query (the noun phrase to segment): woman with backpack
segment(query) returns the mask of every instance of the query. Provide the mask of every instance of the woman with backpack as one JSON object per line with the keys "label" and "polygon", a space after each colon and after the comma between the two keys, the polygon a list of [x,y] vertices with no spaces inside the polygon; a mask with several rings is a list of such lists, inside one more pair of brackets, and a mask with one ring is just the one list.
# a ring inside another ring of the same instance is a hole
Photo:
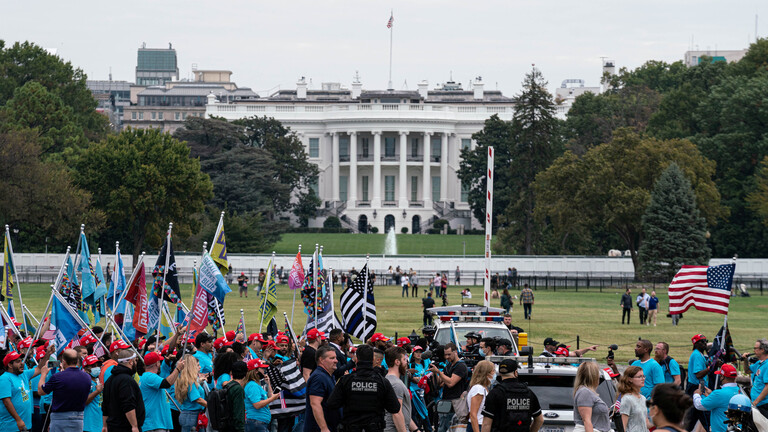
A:
{"label": "woman with backpack", "polygon": [[477,363],[474,369],[470,383],[470,387],[466,397],[469,412],[468,419],[469,423],[467,432],[481,432],[483,420],[482,410],[492,381],[495,374],[495,365],[489,361],[484,360]]}
{"label": "woman with backpack", "polygon": [[182,432],[193,432],[197,430],[198,426],[198,417],[203,413],[207,406],[205,395],[202,387],[199,383],[199,364],[196,358],[187,354],[184,358],[185,367],[181,372],[175,383],[175,397],[181,406],[181,410],[179,420]]}
{"label": "woman with backpack", "polygon": [[[269,404],[273,401],[279,398],[279,393],[273,394],[269,379],[266,375],[266,369],[270,366],[258,359],[252,359],[247,363],[248,371],[245,380],[246,383],[244,388],[245,396],[246,419],[245,432],[268,432],[271,419],[271,414],[269,408]],[[262,380],[266,380],[266,391],[260,383]]]}

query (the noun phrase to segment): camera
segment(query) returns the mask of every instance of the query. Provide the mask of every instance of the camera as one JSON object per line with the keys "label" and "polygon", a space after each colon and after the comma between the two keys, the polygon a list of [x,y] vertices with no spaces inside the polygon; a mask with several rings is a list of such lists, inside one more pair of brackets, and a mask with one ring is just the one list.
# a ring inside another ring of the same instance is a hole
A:
{"label": "camera", "polygon": [[607,354],[606,359],[609,359],[613,360],[615,356],[614,353],[614,351],[619,349],[618,345],[616,344],[610,344],[609,347],[608,356]]}

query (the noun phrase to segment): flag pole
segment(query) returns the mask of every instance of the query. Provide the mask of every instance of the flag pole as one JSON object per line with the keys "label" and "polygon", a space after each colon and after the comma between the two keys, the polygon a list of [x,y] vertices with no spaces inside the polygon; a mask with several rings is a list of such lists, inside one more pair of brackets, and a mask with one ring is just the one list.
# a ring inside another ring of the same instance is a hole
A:
{"label": "flag pole", "polygon": [[316,244],[315,252],[313,256],[313,281],[315,294],[314,305],[315,312],[314,315],[314,326],[316,329],[317,319],[317,303],[318,299],[317,292],[319,287],[318,284],[318,279],[319,271],[318,267],[320,258],[319,255],[319,246],[320,245]]}
{"label": "flag pole", "polygon": [[88,333],[92,335],[103,348],[104,348],[105,352],[109,352],[109,350],[100,338],[97,337],[90,327],[85,324],[85,323],[77,313],[67,301],[55,289],[51,289],[53,294],[62,304],[67,310],[70,314],[78,323],[82,329],[86,329]]}
{"label": "flag pole", "polygon": [[[194,293],[193,302],[192,300],[193,309],[195,306],[195,302],[198,294],[199,284],[199,270],[197,266],[197,262],[196,259],[193,263],[193,268],[197,276],[193,282],[195,286],[193,291]],[[189,334],[190,326],[194,317],[188,320],[187,330],[185,331],[184,338],[183,348],[181,354],[182,359],[186,351],[187,347],[189,338]],[[206,306],[206,312],[207,310],[207,304]],[[207,316],[205,319],[207,320]],[[205,250],[205,243],[204,248]]]}
{"label": "flag pole", "polygon": [[[12,269],[13,273],[16,277],[15,283],[16,283],[18,291],[18,296],[19,302],[22,306],[22,319],[26,330],[26,315],[23,308],[23,301],[20,286],[20,282],[18,274],[16,270],[15,261],[13,258],[13,249],[9,230],[9,226],[7,223],[5,226],[6,235],[8,243],[8,251],[10,256],[8,260],[12,265]],[[15,308],[12,299],[8,299],[15,317],[16,313]]]}
{"label": "flag pole", "polygon": [[38,326],[40,325],[40,321],[38,320],[37,319],[26,306],[27,305],[22,304],[22,308],[24,308],[25,309],[28,316],[34,321],[36,326]]}
{"label": "flag pole", "polygon": [[[216,313],[219,320],[220,327],[223,334],[225,331],[224,324],[224,320],[220,310],[220,303],[216,297],[214,295],[214,304],[216,308]],[[203,247],[203,256],[208,252],[207,247],[208,242],[204,242]],[[198,269],[198,280],[200,276]],[[202,264],[202,258],[201,260],[201,266]]]}
{"label": "flag pole", "polygon": [[[292,309],[291,318],[291,322],[293,321],[294,317],[295,305],[296,289],[293,290],[293,294]],[[300,243],[298,246],[298,254],[302,253],[301,252],[302,245]],[[302,271],[303,273],[303,268]]]}
{"label": "flag pole", "polygon": [[390,35],[390,50],[389,73],[388,90],[393,90],[392,75],[392,59],[393,37],[393,30],[394,26],[393,19],[393,10],[391,10],[391,15],[389,23]]}
{"label": "flag pole", "polygon": [[[363,316],[364,326],[365,332],[363,336],[365,338],[367,338],[368,332],[368,317],[367,319],[368,311],[368,302],[367,297],[368,289],[369,275],[370,271],[368,267],[369,261],[369,254],[366,254],[365,274],[364,293],[363,299],[364,303]],[[364,344],[367,341],[363,340]]]}
{"label": "flag pole", "polygon": [[485,266],[484,289],[484,300],[483,304],[487,309],[490,305],[491,275],[491,249],[492,227],[493,201],[494,158],[494,146],[488,147],[487,159],[486,190],[486,210],[485,233]]}
{"label": "flag pole", "polygon": [[[285,320],[289,330],[294,343],[294,345],[297,355],[299,351],[299,349],[298,340],[297,340],[295,332],[292,327],[291,321],[288,320],[287,313],[283,312]],[[298,354],[297,357],[298,359]]]}
{"label": "flag pole", "polygon": [[[163,271],[163,277],[162,284],[160,288],[160,295],[158,298],[158,312],[159,310],[156,332],[156,339],[159,340],[160,336],[160,326],[161,320],[162,308],[164,304],[165,288],[165,283],[170,259],[170,255],[171,239],[173,223],[170,221],[166,239],[166,254],[165,263]],[[158,344],[156,344],[157,349]]]}
{"label": "flag pole", "polygon": [[[120,247],[119,246],[119,241],[116,241],[115,245],[116,249],[115,260],[115,265],[113,268],[113,275],[116,280],[118,276],[117,271],[117,263],[118,265]],[[113,288],[113,299],[111,311],[114,315],[114,310],[116,306],[115,300],[116,300],[115,290],[116,288],[117,282],[115,282],[115,286]],[[135,265],[134,264],[134,269],[139,266]],[[143,258],[143,253],[142,256]],[[125,286],[124,289],[125,291]]]}
{"label": "flag pole", "polygon": [[315,301],[315,307],[314,326],[316,329],[318,325],[319,311],[319,304],[321,299],[320,293],[321,287],[319,283],[319,277],[323,275],[324,284],[328,282],[325,279],[325,275],[322,274],[322,271],[319,266],[322,256],[323,245],[319,247],[319,252],[317,256],[317,262],[316,271],[318,275],[318,279],[316,280]]}
{"label": "flag pole", "polygon": [[247,339],[247,333],[245,325],[244,314],[244,310],[240,308],[241,320],[243,324],[243,338],[245,342]]}

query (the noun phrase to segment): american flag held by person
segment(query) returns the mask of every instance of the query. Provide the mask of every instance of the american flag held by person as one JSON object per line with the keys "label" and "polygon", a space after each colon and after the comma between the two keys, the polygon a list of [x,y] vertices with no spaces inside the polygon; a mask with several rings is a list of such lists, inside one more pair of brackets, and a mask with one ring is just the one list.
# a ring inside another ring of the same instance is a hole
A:
{"label": "american flag held by person", "polygon": [[683,265],[674,278],[669,287],[669,310],[671,314],[682,314],[692,306],[698,310],[723,314],[727,315],[735,266],[733,263],[715,266],[699,266]]}

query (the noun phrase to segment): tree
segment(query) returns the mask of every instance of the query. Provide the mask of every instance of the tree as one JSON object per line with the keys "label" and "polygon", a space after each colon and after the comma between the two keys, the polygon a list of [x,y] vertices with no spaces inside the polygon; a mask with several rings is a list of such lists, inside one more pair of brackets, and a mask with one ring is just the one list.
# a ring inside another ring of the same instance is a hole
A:
{"label": "tree", "polygon": [[607,229],[617,234],[624,243],[623,249],[631,250],[635,270],[640,271],[638,252],[643,240],[642,217],[650,201],[650,193],[659,175],[670,163],[675,162],[690,181],[696,197],[696,203],[702,215],[710,226],[727,215],[727,210],[720,205],[720,196],[712,178],[715,171],[715,164],[704,157],[689,140],[660,140],[643,136],[628,129],[620,129],[615,133],[612,141],[589,150],[581,159],[569,151],[556,160],[548,169],[537,176],[535,188],[537,198],[536,217],[548,218],[559,232],[587,232],[591,229]]}
{"label": "tree", "polygon": [[109,241],[129,239],[135,261],[146,243],[158,248],[166,231],[169,222],[174,222],[174,232],[183,237],[199,229],[199,223],[192,216],[203,211],[204,203],[212,197],[212,184],[209,177],[200,170],[200,161],[190,158],[188,146],[169,135],[153,129],[145,130],[129,129],[91,146],[82,156],[76,165],[75,176],[78,184],[92,193],[95,206],[107,214],[108,229],[101,237]]}
{"label": "tree", "polygon": [[52,248],[63,247],[75,237],[81,223],[87,224],[89,229],[98,230],[104,223],[104,214],[90,206],[92,196],[73,184],[70,173],[59,163],[41,161],[42,149],[38,141],[37,132],[26,129],[0,133],[0,189],[3,193],[0,202],[0,220],[21,232],[16,247],[17,251],[41,251],[48,237]]}
{"label": "tree", "polygon": [[307,227],[310,218],[316,217],[317,213],[317,210],[321,203],[319,197],[315,194],[313,189],[309,188],[308,189],[300,190],[297,194],[297,203],[293,208],[292,212],[297,218],[301,227]]}
{"label": "tree", "polygon": [[753,211],[761,218],[764,225],[768,226],[768,157],[765,157],[761,163],[759,169],[755,175],[755,188],[747,197],[747,201]]}
{"label": "tree", "polygon": [[[227,248],[230,253],[261,253],[271,251],[272,246],[279,240],[280,234],[285,228],[285,223],[281,221],[275,222],[266,221],[263,216],[256,212],[238,212],[226,211],[224,220]],[[192,216],[202,228],[198,232],[181,239],[174,245],[179,250],[199,250],[203,242],[212,242],[222,210],[212,205],[207,205],[204,212],[198,213]]]}
{"label": "tree", "polygon": [[639,251],[639,257],[642,264],[642,273],[646,276],[659,277],[670,282],[682,265],[706,265],[710,257],[710,253],[706,238],[706,221],[700,215],[690,183],[678,166],[673,161],[658,178],[651,194],[650,203],[642,219],[644,238]]}
{"label": "tree", "polygon": [[6,104],[14,95],[16,89],[22,87],[29,82],[36,82],[43,86],[47,91],[61,99],[62,103],[71,109],[72,118],[74,122],[83,132],[88,140],[96,141],[104,138],[108,132],[108,121],[106,117],[96,111],[97,103],[86,85],[86,76],[81,69],[75,68],[68,62],[64,62],[61,58],[30,42],[17,42],[7,48],[5,41],[0,40],[0,100],[0,106]]}

